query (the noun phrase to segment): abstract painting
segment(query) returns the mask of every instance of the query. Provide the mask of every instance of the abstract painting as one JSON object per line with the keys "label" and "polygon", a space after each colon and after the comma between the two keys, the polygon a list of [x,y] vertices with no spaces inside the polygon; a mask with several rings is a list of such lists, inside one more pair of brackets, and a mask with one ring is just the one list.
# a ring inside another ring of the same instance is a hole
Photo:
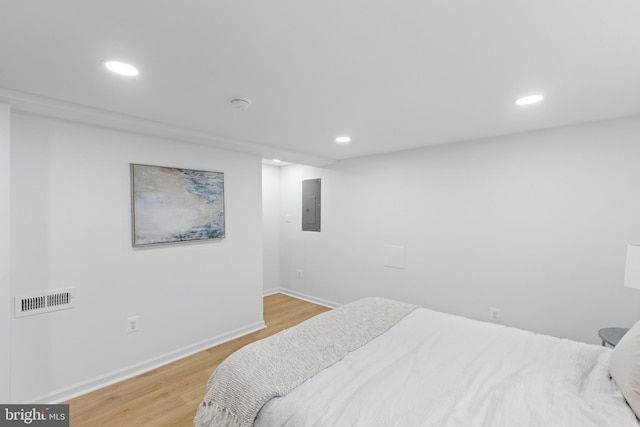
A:
{"label": "abstract painting", "polygon": [[132,210],[132,245],[137,246],[223,238],[225,234],[224,183],[224,173],[177,168],[131,164]]}

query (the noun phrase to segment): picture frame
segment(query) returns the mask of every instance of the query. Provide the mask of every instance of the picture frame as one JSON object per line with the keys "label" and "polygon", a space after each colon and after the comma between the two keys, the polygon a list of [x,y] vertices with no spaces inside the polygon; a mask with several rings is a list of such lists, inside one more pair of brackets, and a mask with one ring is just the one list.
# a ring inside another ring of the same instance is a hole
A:
{"label": "picture frame", "polygon": [[130,163],[131,185],[132,227],[132,246],[136,247],[218,239],[225,238],[224,173],[218,172]]}

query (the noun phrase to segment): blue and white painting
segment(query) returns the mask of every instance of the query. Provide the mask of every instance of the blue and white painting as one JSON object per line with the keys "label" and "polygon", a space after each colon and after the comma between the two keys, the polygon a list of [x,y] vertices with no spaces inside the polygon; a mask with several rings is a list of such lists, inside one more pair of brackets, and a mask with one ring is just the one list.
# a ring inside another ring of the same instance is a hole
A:
{"label": "blue and white painting", "polygon": [[163,243],[168,243],[221,238],[225,237],[224,186],[224,173],[136,164],[131,164],[133,225],[133,245],[138,246]]}

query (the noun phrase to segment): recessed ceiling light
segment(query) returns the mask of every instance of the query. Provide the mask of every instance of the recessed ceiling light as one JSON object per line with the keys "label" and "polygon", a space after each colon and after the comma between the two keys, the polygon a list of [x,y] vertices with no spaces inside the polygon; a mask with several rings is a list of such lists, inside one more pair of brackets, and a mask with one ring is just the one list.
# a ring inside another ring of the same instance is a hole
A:
{"label": "recessed ceiling light", "polygon": [[137,68],[129,64],[123,62],[111,60],[106,60],[102,62],[106,68],[115,73],[120,75],[129,76],[136,76],[140,73]]}
{"label": "recessed ceiling light", "polygon": [[517,100],[516,103],[518,105],[526,105],[536,103],[542,100],[543,99],[543,95],[542,95],[536,94],[538,95],[532,95],[523,97]]}
{"label": "recessed ceiling light", "polygon": [[280,159],[276,158],[275,159],[274,157],[273,162],[280,163],[281,161]]}
{"label": "recessed ceiling light", "polygon": [[243,111],[249,110],[248,109],[251,104],[251,101],[248,99],[240,97],[233,97],[228,99],[229,104],[235,109]]}
{"label": "recessed ceiling light", "polygon": [[347,136],[339,136],[334,140],[338,143],[347,143],[351,142],[351,138]]}

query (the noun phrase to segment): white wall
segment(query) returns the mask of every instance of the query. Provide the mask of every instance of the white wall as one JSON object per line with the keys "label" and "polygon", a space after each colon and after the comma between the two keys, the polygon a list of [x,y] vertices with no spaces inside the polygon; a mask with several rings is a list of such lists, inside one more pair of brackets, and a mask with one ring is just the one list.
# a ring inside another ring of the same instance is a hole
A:
{"label": "white wall", "polygon": [[[377,295],[411,301],[430,308],[488,321],[489,307],[501,308],[503,323],[555,335],[598,344],[597,329],[608,326],[629,326],[640,318],[640,292],[622,286],[626,245],[640,240],[640,118],[631,118],[519,135],[431,147],[419,150],[345,161],[328,168],[293,166],[281,168],[282,216],[291,214],[296,221],[282,226],[281,241],[282,286],[297,292],[342,304],[364,296]],[[322,178],[322,233],[300,232],[301,179]],[[384,244],[405,246],[406,269],[396,269],[383,266]]]}
{"label": "white wall", "polygon": [[[75,287],[76,307],[69,310],[13,319],[12,400],[16,402],[52,401],[113,381],[263,326],[262,312],[261,161],[259,157],[22,114],[13,113],[11,124],[11,258],[13,294],[71,286]],[[226,238],[214,241],[137,249],[131,247],[130,162],[225,172]],[[125,334],[126,317],[140,315],[141,332]]]}
{"label": "white wall", "polygon": [[10,107],[5,104],[0,104],[0,342],[4,343],[0,347],[0,402],[10,402],[10,350],[11,346],[10,317],[11,310],[10,253],[10,174],[11,167],[10,158]]}
{"label": "white wall", "polygon": [[280,255],[279,251],[280,243],[280,175],[279,166],[263,165],[262,170],[262,213],[263,235],[263,286],[266,293],[272,292],[281,288],[280,279]]}

